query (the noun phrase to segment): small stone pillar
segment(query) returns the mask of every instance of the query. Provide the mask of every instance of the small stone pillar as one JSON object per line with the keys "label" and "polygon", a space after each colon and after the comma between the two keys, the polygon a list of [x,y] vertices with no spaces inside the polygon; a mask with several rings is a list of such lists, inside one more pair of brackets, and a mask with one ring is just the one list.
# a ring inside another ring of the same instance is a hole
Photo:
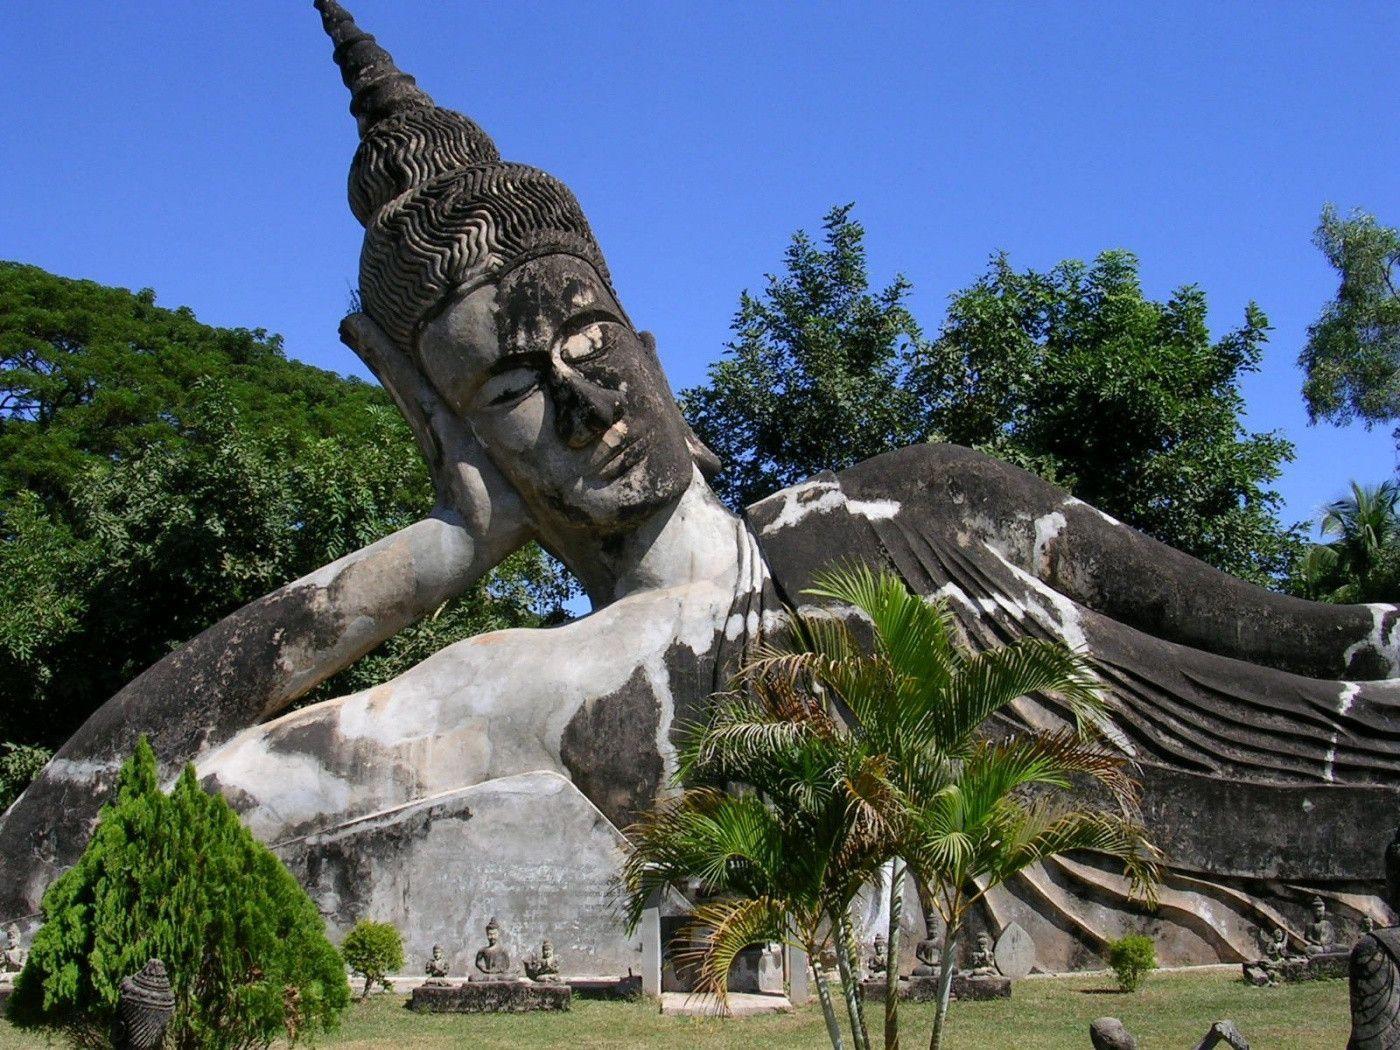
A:
{"label": "small stone pillar", "polygon": [[642,940],[642,990],[644,995],[659,998],[662,991],[662,952],[660,914],[661,895],[657,894],[652,897],[643,913],[639,930]]}
{"label": "small stone pillar", "polygon": [[805,1004],[810,999],[810,975],[808,959],[804,951],[799,947],[789,944],[784,947],[784,959],[787,976],[789,1000],[794,1007]]}

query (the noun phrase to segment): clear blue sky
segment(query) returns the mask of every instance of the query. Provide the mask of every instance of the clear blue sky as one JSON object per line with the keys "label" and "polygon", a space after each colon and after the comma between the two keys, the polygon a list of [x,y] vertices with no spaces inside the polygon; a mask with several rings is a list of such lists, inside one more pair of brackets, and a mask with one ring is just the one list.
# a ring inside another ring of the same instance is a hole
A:
{"label": "clear blue sky", "polygon": [[[347,0],[348,6],[441,103],[471,114],[495,137],[505,157],[547,168],[572,186],[594,225],[633,319],[654,331],[675,388],[696,382],[721,351],[740,288],[759,286],[797,227],[814,228],[832,203],[856,200],[878,280],[901,271],[914,281],[916,314],[935,330],[950,292],[969,283],[996,248],[1034,268],[1120,246],[1137,251],[1151,295],[1194,281],[1207,290],[1215,332],[1237,325],[1248,299],[1257,299],[1275,326],[1262,371],[1246,383],[1250,427],[1282,430],[1300,450],[1281,482],[1289,519],[1310,516],[1351,477],[1378,481],[1395,467],[1389,433],[1306,426],[1295,360],[1310,322],[1336,285],[1309,237],[1325,200],[1400,224],[1400,95],[1395,82],[1400,3],[936,4],[458,2],[454,0]],[[139,0],[8,0],[0,17],[0,256],[115,285],[155,288],[163,306],[190,305],[205,322],[281,331],[290,355],[343,372],[365,373],[334,336],[355,276],[360,232],[344,202],[344,177],[356,140],[346,98],[310,0]]]}

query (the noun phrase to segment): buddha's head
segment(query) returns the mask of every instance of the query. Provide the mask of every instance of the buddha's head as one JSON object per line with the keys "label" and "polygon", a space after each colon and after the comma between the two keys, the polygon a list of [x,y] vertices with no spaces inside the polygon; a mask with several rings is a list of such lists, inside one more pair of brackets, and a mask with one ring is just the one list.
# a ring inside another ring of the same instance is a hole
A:
{"label": "buddha's head", "polygon": [[488,945],[495,946],[498,942],[500,938],[500,927],[496,920],[492,918],[485,927],[485,932]]}
{"label": "buddha's head", "polygon": [[1326,906],[1324,901],[1319,897],[1315,896],[1310,903],[1314,921],[1320,922],[1326,917]]}
{"label": "buddha's head", "polygon": [[605,261],[578,203],[564,184],[538,169],[502,161],[492,140],[469,118],[437,106],[335,0],[316,0],[352,99],[361,138],[350,172],[350,207],[367,229],[360,264],[361,305],[462,420],[543,528],[578,527],[603,534],[632,527],[679,497],[693,478],[694,465],[717,466],[679,414],[650,337],[636,330],[614,293]]}

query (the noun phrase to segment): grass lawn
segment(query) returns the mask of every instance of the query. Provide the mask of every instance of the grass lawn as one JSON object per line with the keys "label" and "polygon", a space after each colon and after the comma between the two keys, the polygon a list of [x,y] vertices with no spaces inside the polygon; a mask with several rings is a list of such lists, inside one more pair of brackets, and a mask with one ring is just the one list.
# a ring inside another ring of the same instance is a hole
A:
{"label": "grass lawn", "polygon": [[[1102,1015],[1120,1016],[1145,1050],[1188,1050],[1199,1042],[1215,1019],[1233,1019],[1251,1044],[1264,1050],[1334,1050],[1345,1045],[1349,1034],[1346,981],[1334,980],[1263,989],[1244,986],[1234,970],[1153,975],[1138,994],[1120,994],[1105,976],[1026,980],[1017,984],[1011,1001],[951,1004],[947,1046],[955,1050],[1088,1050],[1088,1022]],[[404,1009],[401,996],[377,995],[349,1010],[339,1031],[321,1045],[390,1050],[468,1046],[517,1050],[644,1047],[650,1050],[784,1050],[798,1047],[812,1050],[827,1045],[820,1012],[814,1005],[791,1015],[742,1019],[663,1017],[649,1004],[577,1002],[569,1013],[517,1015],[417,1015]],[[904,1004],[901,1013],[904,1047],[915,1050],[927,1045],[931,1008]],[[0,1024],[0,1050],[45,1046],[44,1042]],[[867,1004],[873,1043],[880,1046],[881,1004]]]}

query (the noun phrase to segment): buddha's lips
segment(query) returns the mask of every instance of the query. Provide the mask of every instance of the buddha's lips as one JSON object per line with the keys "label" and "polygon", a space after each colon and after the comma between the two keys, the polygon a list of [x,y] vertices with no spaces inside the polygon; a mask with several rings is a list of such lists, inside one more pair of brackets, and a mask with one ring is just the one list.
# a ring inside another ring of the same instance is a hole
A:
{"label": "buddha's lips", "polygon": [[636,442],[627,440],[629,428],[625,420],[619,420],[606,430],[596,444],[585,469],[587,474],[606,480],[621,472],[623,468],[630,465],[630,461],[635,462],[635,457],[630,457],[625,454],[636,446]]}

